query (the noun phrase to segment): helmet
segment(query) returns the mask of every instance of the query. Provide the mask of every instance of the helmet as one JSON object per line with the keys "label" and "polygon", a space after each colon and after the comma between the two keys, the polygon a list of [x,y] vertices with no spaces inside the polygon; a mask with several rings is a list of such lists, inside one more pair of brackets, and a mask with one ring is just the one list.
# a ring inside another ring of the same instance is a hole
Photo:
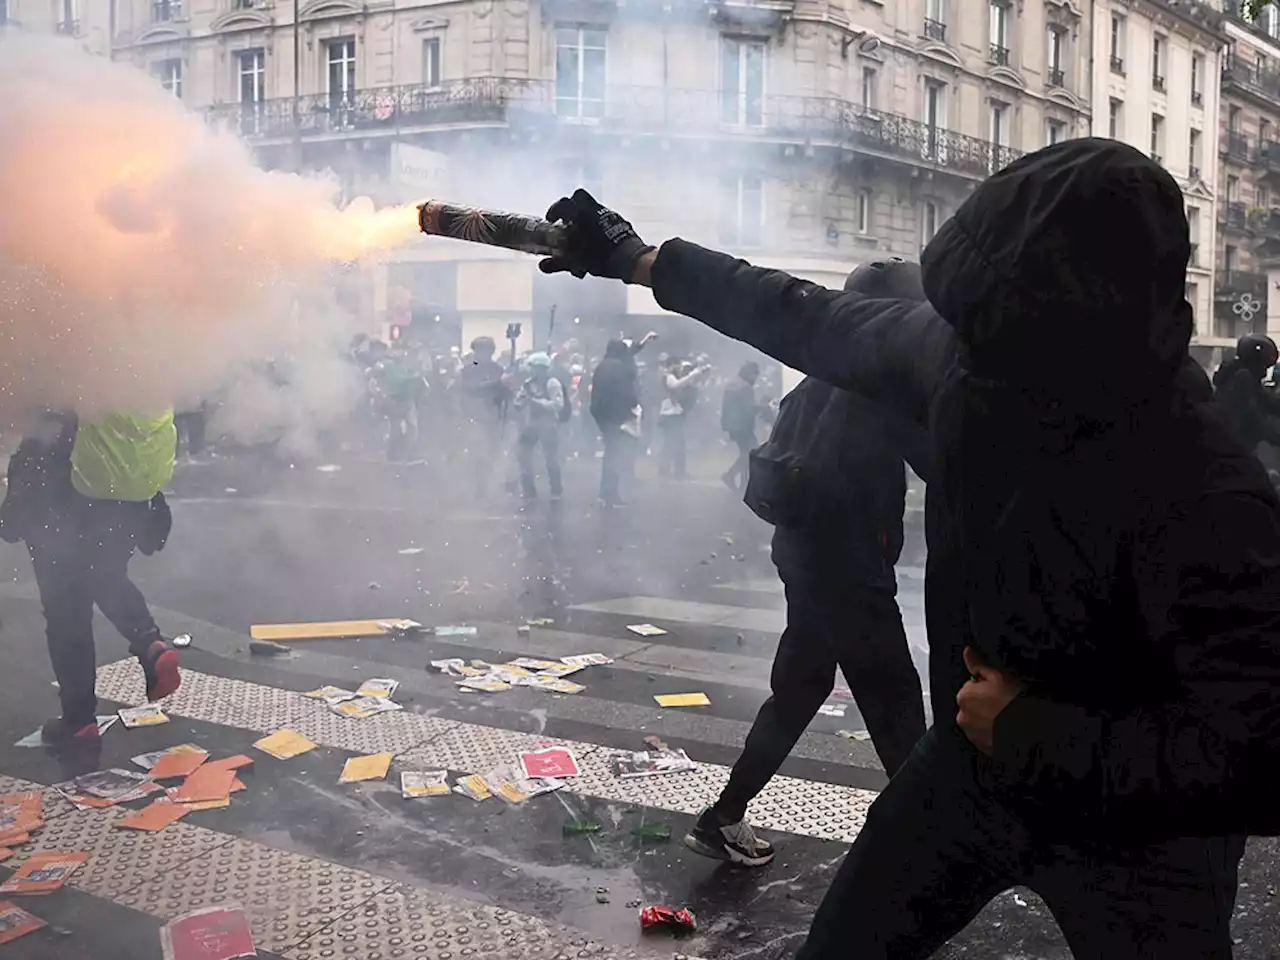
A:
{"label": "helmet", "polygon": [[551,365],[551,358],[544,352],[535,352],[528,357],[526,361],[527,365],[531,367],[535,367],[549,368]]}
{"label": "helmet", "polygon": [[844,285],[844,290],[876,298],[922,301],[926,299],[922,284],[920,265],[897,257],[893,257],[864,263],[850,273]]}
{"label": "helmet", "polygon": [[1280,357],[1280,350],[1271,338],[1260,334],[1247,334],[1239,339],[1236,349],[1237,356],[1244,365],[1260,372],[1276,364]]}

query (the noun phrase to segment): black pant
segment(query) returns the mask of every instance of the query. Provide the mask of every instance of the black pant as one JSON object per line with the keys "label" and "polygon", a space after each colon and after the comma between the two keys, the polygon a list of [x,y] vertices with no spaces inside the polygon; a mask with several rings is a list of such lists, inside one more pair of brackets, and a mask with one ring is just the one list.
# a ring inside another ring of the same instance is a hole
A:
{"label": "black pant", "polygon": [[520,482],[523,495],[527,500],[536,496],[536,485],[533,467],[533,451],[538,445],[542,447],[548,478],[551,497],[559,497],[562,493],[562,477],[559,447],[559,424],[553,421],[545,421],[528,425],[520,431],[517,446],[517,460],[520,471]]}
{"label": "black pant", "polygon": [[991,898],[1013,885],[1025,885],[1040,894],[1049,906],[1075,956],[1084,960],[1143,960],[1231,958],[1230,923],[1244,838],[1186,839],[1135,847],[1099,842],[1081,845],[1046,842],[986,786],[982,759],[950,720],[934,725],[871,808],[866,821],[819,908],[797,960],[914,960],[928,957],[972,920]]}
{"label": "black pant", "polygon": [[715,810],[730,823],[743,819],[748,803],[766,786],[833,689],[837,664],[844,674],[882,762],[890,775],[903,764],[925,729],[921,682],[912,662],[896,598],[887,591],[861,590],[844,585],[821,586],[800,581],[786,583],[787,622],[774,659],[771,680],[772,694],[762,705]]}
{"label": "black pant", "polygon": [[659,453],[659,476],[664,477],[673,476],[677,479],[687,479],[687,446],[684,413],[660,417],[659,427],[661,438]]}
{"label": "black pant", "polygon": [[623,430],[620,424],[600,424],[599,428],[602,441],[603,451],[599,496],[601,500],[607,503],[617,503],[620,499],[620,489],[623,478],[630,482],[632,475],[635,439]]}
{"label": "black pant", "polygon": [[739,487],[745,484],[748,478],[751,451],[759,444],[756,437],[752,432],[740,432],[730,434],[730,438],[738,448],[738,456],[723,476],[726,481],[735,487]]}
{"label": "black pant", "polygon": [[127,568],[135,546],[135,539],[147,517],[148,503],[79,498],[27,543],[45,616],[48,649],[59,691],[63,718],[75,727],[93,723],[97,707],[95,690],[96,662],[93,632],[93,609],[95,604],[129,643],[130,652],[141,657],[160,635],[142,594],[129,578]]}

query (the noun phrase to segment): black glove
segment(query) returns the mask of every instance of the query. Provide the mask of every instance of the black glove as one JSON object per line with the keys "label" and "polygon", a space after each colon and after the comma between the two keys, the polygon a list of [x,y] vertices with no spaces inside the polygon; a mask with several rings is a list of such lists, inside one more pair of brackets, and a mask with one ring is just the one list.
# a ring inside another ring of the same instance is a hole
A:
{"label": "black glove", "polygon": [[562,198],[549,208],[546,218],[553,222],[563,222],[566,226],[566,249],[561,254],[541,261],[540,268],[544,273],[569,272],[580,279],[587,275],[631,281],[640,258],[655,248],[643,242],[629,222],[616,212],[602,206],[585,190],[577,189],[572,197]]}

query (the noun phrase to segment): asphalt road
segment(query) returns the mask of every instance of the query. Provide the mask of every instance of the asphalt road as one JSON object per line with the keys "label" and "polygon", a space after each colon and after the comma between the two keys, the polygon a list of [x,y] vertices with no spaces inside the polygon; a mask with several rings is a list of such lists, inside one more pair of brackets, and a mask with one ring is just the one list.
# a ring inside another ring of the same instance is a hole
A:
{"label": "asphalt road", "polygon": [[[86,849],[92,858],[63,891],[23,903],[51,925],[1,949],[22,957],[160,958],[159,924],[191,909],[227,901],[245,906],[262,955],[286,957],[669,957],[677,953],[714,960],[772,960],[792,955],[866,808],[885,780],[868,742],[839,735],[863,726],[851,702],[843,717],[820,716],[752,814],[780,849],[776,863],[755,872],[698,859],[678,843],[701,803],[715,794],[765,693],[784,601],[767,555],[768,530],[715,480],[720,452],[712,450],[691,483],[659,486],[644,469],[632,507],[606,512],[593,505],[594,462],[570,463],[566,498],[521,512],[503,495],[481,500],[449,464],[399,466],[352,458],[328,466],[238,457],[182,467],[174,485],[175,533],[162,555],[135,559],[134,571],[166,631],[192,633],[184,690],[166,705],[171,722],[154,728],[108,730],[99,755],[66,757],[11,746],[57,709],[28,562],[19,547],[0,548],[0,613],[6,678],[0,724],[0,775],[43,786],[92,767],[129,766],[132,755],[190,741],[220,755],[247,751],[257,759],[230,808],[198,812],[154,836],[113,829],[119,811],[75,811],[46,799],[46,827],[0,873],[38,849]],[[408,800],[399,795],[397,770],[478,772],[552,739],[569,743],[584,770],[564,791],[514,805],[455,796]],[[1009,891],[941,952],[942,958],[1057,960],[1070,956],[1046,907],[1028,891]],[[428,664],[444,657],[502,659],[594,652],[615,660],[574,675],[587,689],[572,697],[522,689],[466,694]],[[251,657],[246,634],[253,623],[410,617],[430,626],[473,624],[476,637],[305,641],[285,660]],[[1241,960],[1280,957],[1274,894],[1278,881],[1274,843],[1253,840],[1244,865],[1235,925]],[[403,713],[361,721],[335,717],[298,694],[327,683],[350,688],[368,677],[395,677]],[[617,751],[642,749],[646,735],[658,735],[702,764],[700,773],[640,782],[612,778],[605,759]],[[103,714],[140,694],[122,639],[103,623],[97,637]],[[682,938],[640,933],[636,903],[692,907],[699,930]],[[251,747],[263,734],[287,725],[305,733],[319,748],[287,762],[268,758]],[[924,638],[920,573],[908,564],[901,574],[903,614],[922,669]],[[344,760],[383,749],[397,755],[386,781],[338,784]],[[709,707],[661,710],[654,694],[706,692]],[[632,832],[653,823],[670,827],[670,842],[642,843]],[[586,818],[600,826],[593,835],[565,836],[565,822]],[[664,628],[662,637],[641,637],[625,628],[644,621]],[[522,635],[517,624],[547,621]]]}

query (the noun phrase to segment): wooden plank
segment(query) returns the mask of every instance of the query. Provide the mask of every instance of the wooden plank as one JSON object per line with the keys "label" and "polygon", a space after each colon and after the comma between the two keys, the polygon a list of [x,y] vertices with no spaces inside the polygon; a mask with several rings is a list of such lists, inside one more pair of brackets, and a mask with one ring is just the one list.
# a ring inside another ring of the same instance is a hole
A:
{"label": "wooden plank", "polygon": [[349,621],[282,624],[264,624],[251,626],[250,636],[255,640],[288,641],[315,639],[331,639],[354,638],[385,635],[386,631],[379,627],[379,623],[394,621],[396,617],[384,617],[376,619]]}

